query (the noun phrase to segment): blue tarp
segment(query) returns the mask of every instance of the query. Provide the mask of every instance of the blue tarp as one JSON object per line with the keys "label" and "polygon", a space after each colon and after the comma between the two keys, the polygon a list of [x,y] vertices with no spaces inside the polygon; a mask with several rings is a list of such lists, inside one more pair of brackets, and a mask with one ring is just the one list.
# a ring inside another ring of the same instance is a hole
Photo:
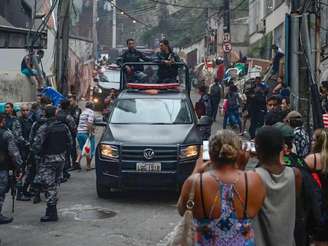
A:
{"label": "blue tarp", "polygon": [[65,97],[60,93],[53,88],[52,87],[48,87],[44,89],[43,88],[42,95],[46,96],[50,98],[54,106],[58,107],[59,106],[61,101],[65,99]]}
{"label": "blue tarp", "polygon": [[[59,107],[60,103],[65,97],[60,93],[53,88],[52,87],[48,87],[44,89],[43,90],[41,94],[50,98],[54,106]],[[0,102],[0,113],[4,113],[5,112],[5,108],[6,102]],[[20,111],[21,102],[16,102],[18,103],[14,103],[14,109],[16,112]]]}

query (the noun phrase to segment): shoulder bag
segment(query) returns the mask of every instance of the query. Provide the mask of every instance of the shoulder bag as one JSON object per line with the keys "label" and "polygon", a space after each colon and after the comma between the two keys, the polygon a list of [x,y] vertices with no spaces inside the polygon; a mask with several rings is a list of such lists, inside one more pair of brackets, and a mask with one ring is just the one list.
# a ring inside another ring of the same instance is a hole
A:
{"label": "shoulder bag", "polygon": [[182,218],[174,230],[171,239],[168,243],[167,246],[190,246],[194,245],[195,227],[193,223],[193,211],[192,211],[195,205],[194,199],[195,197],[195,190],[196,178],[194,178],[193,181],[191,190],[189,194],[189,198],[186,204],[186,210]]}

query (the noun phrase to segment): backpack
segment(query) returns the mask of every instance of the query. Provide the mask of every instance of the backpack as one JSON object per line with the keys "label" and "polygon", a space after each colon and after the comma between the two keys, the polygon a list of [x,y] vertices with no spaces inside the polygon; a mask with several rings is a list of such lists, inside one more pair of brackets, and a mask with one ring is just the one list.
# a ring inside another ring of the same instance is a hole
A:
{"label": "backpack", "polygon": [[320,207],[319,208],[320,216],[319,225],[328,225],[328,174],[326,174],[315,172],[316,173],[312,173],[312,177],[314,178],[318,188],[320,192],[321,198],[319,202],[318,202]]}
{"label": "backpack", "polygon": [[313,229],[316,226],[321,224],[322,216],[322,199],[323,201],[322,193],[320,189],[312,175],[310,169],[302,158],[293,153],[289,155],[284,157],[284,161],[286,166],[298,168],[300,170],[302,177],[302,194],[305,208],[308,220],[307,222],[309,229]]}

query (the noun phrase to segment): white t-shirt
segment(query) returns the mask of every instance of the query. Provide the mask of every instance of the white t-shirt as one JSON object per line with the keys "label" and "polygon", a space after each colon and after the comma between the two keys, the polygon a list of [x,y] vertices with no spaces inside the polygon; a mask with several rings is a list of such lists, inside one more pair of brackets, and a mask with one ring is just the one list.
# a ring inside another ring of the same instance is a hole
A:
{"label": "white t-shirt", "polygon": [[80,116],[78,128],[78,132],[82,132],[83,133],[88,132],[88,123],[91,124],[93,124],[95,119],[95,114],[93,110],[87,108],[87,109],[84,110]]}

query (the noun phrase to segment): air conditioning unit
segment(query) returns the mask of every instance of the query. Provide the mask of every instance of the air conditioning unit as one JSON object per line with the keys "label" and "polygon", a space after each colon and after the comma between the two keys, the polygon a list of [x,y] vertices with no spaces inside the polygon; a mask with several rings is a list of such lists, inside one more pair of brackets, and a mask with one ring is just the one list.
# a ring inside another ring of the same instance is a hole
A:
{"label": "air conditioning unit", "polygon": [[256,26],[256,32],[259,33],[265,33],[266,29],[265,20],[261,20]]}

